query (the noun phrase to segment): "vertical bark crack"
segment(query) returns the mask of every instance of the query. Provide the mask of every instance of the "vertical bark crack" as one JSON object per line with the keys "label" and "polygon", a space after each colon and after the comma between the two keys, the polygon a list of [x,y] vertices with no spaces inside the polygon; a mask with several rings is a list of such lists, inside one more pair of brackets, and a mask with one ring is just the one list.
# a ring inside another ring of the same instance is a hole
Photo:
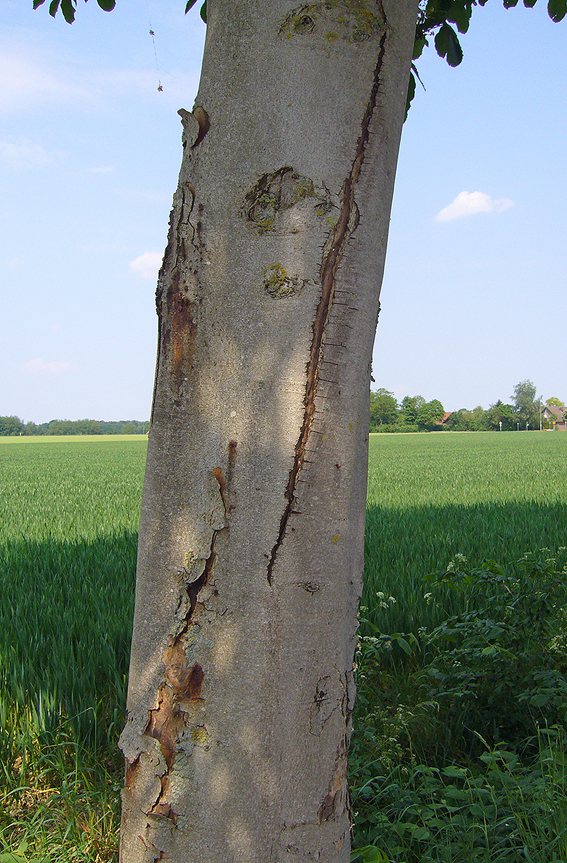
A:
{"label": "vertical bark crack", "polygon": [[[201,690],[204,677],[204,672],[199,662],[189,663],[183,641],[193,622],[199,593],[209,580],[215,558],[215,541],[219,531],[215,529],[212,536],[209,557],[206,559],[203,572],[199,578],[186,586],[189,599],[189,607],[182,630],[171,641],[162,658],[165,668],[165,680],[158,692],[157,707],[149,710],[148,722],[144,733],[157,741],[165,763],[165,770],[160,777],[161,789],[149,812],[170,819],[176,827],[177,817],[168,798],[170,783],[170,775],[173,768],[180,739],[187,727],[187,713],[181,709],[181,703],[202,701]],[[127,770],[127,786],[131,786],[135,780],[138,765],[134,762]]]}
{"label": "vertical bark crack", "polygon": [[335,277],[350,236],[356,225],[358,217],[354,194],[364,159],[369,138],[370,123],[375,109],[380,85],[380,75],[384,59],[388,31],[386,29],[380,40],[379,51],[369,98],[361,124],[361,130],[351,168],[343,183],[341,191],[341,206],[337,223],[326,244],[320,270],[321,286],[321,295],[313,324],[313,335],[308,364],[304,403],[305,407],[302,425],[295,447],[294,462],[290,472],[285,494],[287,502],[282,515],[277,539],[272,549],[267,568],[268,584],[272,584],[274,567],[278,552],[285,536],[289,517],[294,510],[295,492],[299,474],[305,462],[306,445],[309,437],[315,412],[315,400],[317,393],[327,326],[335,292]]}

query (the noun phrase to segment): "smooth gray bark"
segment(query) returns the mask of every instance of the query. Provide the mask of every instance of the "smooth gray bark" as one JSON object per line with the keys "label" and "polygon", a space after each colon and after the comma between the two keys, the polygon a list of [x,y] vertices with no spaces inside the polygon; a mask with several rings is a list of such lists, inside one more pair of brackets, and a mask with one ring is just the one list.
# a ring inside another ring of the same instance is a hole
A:
{"label": "smooth gray bark", "polygon": [[158,287],[159,351],[142,511],[127,724],[120,741],[128,767],[123,798],[121,863],[148,863],[162,859],[179,863],[305,863],[344,863],[350,858],[347,756],[354,691],[352,665],[363,562],[370,363],[416,16],[416,0],[326,0],[300,5],[281,0],[209,0],[207,36],[200,89],[192,113],[182,110],[184,158]]}

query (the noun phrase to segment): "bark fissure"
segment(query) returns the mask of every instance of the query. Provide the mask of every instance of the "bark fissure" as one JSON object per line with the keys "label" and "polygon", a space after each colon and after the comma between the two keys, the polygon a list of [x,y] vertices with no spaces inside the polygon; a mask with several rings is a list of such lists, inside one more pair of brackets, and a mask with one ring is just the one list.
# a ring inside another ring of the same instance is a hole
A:
{"label": "bark fissure", "polygon": [[361,170],[369,138],[370,124],[376,106],[380,83],[380,76],[385,54],[388,32],[386,29],[380,40],[379,51],[370,94],[362,121],[354,159],[341,191],[341,206],[337,223],[325,246],[320,272],[322,290],[313,325],[313,335],[308,365],[304,401],[305,408],[301,430],[295,448],[295,455],[284,496],[287,500],[280,522],[278,536],[271,552],[267,568],[268,584],[272,584],[274,567],[278,553],[285,536],[290,515],[294,513],[295,491],[299,474],[306,461],[305,457],[306,447],[316,410],[315,405],[325,342],[325,336],[335,292],[335,277],[349,239],[358,222],[358,211],[354,196],[355,189]]}
{"label": "bark fissure", "polygon": [[[189,601],[189,607],[182,627],[175,636],[170,638],[170,645],[163,655],[162,660],[165,667],[165,679],[158,692],[157,707],[148,710],[148,720],[144,733],[158,742],[160,751],[165,763],[165,769],[159,774],[160,790],[146,814],[168,819],[177,827],[177,815],[168,797],[170,789],[170,778],[174,765],[180,740],[193,727],[192,740],[195,735],[191,714],[187,712],[188,703],[202,702],[201,689],[205,674],[199,662],[189,663],[183,641],[193,624],[199,594],[209,581],[216,555],[215,543],[219,530],[214,530],[211,538],[210,553],[204,563],[203,573],[196,580],[185,585]],[[127,765],[127,788],[134,784],[139,756],[134,763]],[[215,474],[222,492],[223,487]]]}

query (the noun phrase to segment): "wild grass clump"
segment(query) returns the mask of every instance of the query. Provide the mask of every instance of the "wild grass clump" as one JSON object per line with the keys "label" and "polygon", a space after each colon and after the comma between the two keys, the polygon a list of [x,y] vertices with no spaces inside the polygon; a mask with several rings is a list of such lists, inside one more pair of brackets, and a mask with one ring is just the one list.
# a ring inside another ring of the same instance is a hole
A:
{"label": "wild grass clump", "polygon": [[[540,863],[567,859],[567,683],[564,676],[567,669],[567,554],[563,547],[555,554],[544,548],[539,556],[527,554],[507,569],[490,560],[474,569],[463,555],[456,555],[443,570],[422,578],[426,601],[442,609],[451,604],[460,608],[433,627],[421,626],[414,632],[386,634],[364,619],[357,658],[359,692],[351,757],[351,773],[356,837],[360,860],[455,863],[478,860],[488,863],[523,860]],[[396,603],[381,591],[378,598],[385,617]],[[377,848],[383,856],[372,857]]]}
{"label": "wild grass clump", "polygon": [[[355,821],[355,860],[400,863],[480,861],[484,863],[558,863],[567,859],[566,717],[567,641],[565,623],[567,494],[564,479],[567,462],[567,435],[491,433],[476,435],[371,437],[366,544],[366,568],[357,666],[358,694],[351,758],[351,783]],[[525,548],[539,551],[521,556]]]}

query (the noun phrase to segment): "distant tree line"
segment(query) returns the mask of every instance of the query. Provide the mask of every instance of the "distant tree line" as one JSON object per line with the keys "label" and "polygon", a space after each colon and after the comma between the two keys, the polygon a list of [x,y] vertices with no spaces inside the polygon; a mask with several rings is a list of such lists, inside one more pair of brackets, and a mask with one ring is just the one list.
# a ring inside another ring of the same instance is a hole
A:
{"label": "distant tree line", "polygon": [[370,393],[370,431],[375,432],[407,432],[452,430],[457,431],[526,430],[539,430],[540,426],[545,429],[551,427],[550,421],[545,418],[543,409],[546,405],[564,407],[564,403],[555,397],[545,400],[536,396],[537,389],[531,380],[524,380],[515,385],[510,404],[499,400],[486,410],[480,405],[471,410],[463,408],[450,413],[446,412],[441,402],[437,399],[427,402],[421,395],[405,396],[399,404],[393,393],[382,388]]}
{"label": "distant tree line", "polygon": [[111,422],[86,419],[73,421],[67,420],[54,420],[40,425],[30,421],[25,423],[16,416],[0,416],[0,436],[39,435],[90,435],[145,434],[149,429],[149,421],[125,420]]}
{"label": "distant tree line", "polygon": [[[407,432],[451,430],[455,431],[524,430],[536,430],[541,428],[550,428],[550,423],[545,417],[543,409],[546,405],[564,408],[564,402],[555,397],[544,400],[536,395],[537,389],[531,380],[524,380],[515,385],[510,404],[498,401],[487,409],[478,406],[471,410],[463,408],[448,414],[439,400],[426,401],[421,395],[405,396],[399,404],[393,393],[383,388],[370,393],[370,432]],[[148,432],[150,425],[149,421],[124,420],[112,422],[89,420],[55,420],[37,425],[32,422],[25,423],[16,416],[0,416],[0,436],[29,435],[92,435],[143,434]]]}

